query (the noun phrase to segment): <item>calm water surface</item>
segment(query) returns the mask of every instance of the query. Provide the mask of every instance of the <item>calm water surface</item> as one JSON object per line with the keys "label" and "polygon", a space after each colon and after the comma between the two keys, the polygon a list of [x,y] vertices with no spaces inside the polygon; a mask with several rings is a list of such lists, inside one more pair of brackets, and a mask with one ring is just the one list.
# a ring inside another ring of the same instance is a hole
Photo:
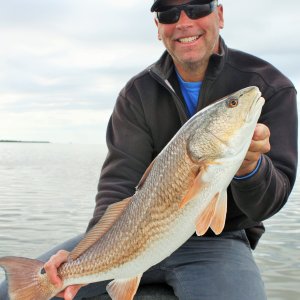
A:
{"label": "calm water surface", "polygon": [[[92,214],[94,206],[94,200],[99,174],[106,152],[106,146],[45,144],[12,144],[0,143],[0,256],[10,255],[25,256],[33,258],[51,248],[55,245],[84,231]],[[298,180],[288,203],[276,216],[265,222],[267,230],[255,252],[255,256],[264,278],[269,300],[300,300],[300,192],[299,175]],[[4,279],[4,273],[0,270],[0,280]]]}

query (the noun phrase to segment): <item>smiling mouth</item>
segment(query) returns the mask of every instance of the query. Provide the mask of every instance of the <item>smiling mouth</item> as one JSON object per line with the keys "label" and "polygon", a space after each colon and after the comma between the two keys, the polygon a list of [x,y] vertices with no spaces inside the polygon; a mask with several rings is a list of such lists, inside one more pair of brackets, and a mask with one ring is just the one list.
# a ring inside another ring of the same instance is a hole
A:
{"label": "smiling mouth", "polygon": [[177,41],[183,44],[186,44],[191,43],[199,39],[200,37],[200,35],[196,35],[198,36],[184,37],[186,38],[180,38],[175,41]]}

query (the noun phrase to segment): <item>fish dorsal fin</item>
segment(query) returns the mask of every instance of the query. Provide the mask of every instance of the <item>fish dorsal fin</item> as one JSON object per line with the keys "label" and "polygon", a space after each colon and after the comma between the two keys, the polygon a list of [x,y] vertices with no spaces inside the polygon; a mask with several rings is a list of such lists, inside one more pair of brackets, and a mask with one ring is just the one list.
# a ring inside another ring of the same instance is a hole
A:
{"label": "fish dorsal fin", "polygon": [[211,223],[215,213],[219,197],[219,193],[217,193],[212,199],[209,203],[205,209],[198,217],[196,221],[196,233],[199,237],[200,236],[204,235],[210,226]]}
{"label": "fish dorsal fin", "polygon": [[74,260],[76,259],[96,242],[108,231],[122,213],[126,208],[133,197],[129,197],[119,202],[113,204],[108,207],[105,213],[95,226],[89,231],[74,249],[70,254],[70,258]]}
{"label": "fish dorsal fin", "polygon": [[110,296],[113,300],[132,300],[137,291],[142,275],[133,278],[127,279],[122,279],[114,280],[107,285],[106,289]]}
{"label": "fish dorsal fin", "polygon": [[147,178],[150,172],[151,171],[154,164],[155,160],[153,160],[144,173],[137,186],[136,185],[136,190],[140,189],[143,185]]}
{"label": "fish dorsal fin", "polygon": [[198,174],[197,172],[195,178],[191,187],[183,198],[179,206],[181,208],[183,208],[191,199],[195,198],[196,195],[199,194],[205,185],[204,181],[202,179],[203,176],[205,171],[206,171],[206,166],[203,165],[201,168],[199,166]]}
{"label": "fish dorsal fin", "polygon": [[220,194],[219,198],[215,213],[214,215],[211,223],[210,226],[214,233],[217,235],[221,233],[225,225],[225,222],[227,210],[227,190],[225,190]]}

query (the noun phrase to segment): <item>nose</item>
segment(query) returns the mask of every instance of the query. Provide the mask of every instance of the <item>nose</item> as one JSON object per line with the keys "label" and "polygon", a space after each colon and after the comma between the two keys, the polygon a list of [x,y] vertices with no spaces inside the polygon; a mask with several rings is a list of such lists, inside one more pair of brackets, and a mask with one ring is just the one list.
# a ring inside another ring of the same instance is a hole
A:
{"label": "nose", "polygon": [[183,29],[187,28],[192,27],[192,24],[193,20],[188,17],[186,13],[182,10],[180,16],[180,17],[177,23],[176,24],[176,28],[179,29]]}

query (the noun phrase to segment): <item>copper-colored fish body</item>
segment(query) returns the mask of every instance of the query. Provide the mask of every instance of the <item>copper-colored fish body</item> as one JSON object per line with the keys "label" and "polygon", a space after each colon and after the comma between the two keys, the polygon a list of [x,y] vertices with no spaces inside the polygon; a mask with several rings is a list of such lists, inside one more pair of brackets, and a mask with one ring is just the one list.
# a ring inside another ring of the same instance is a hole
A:
{"label": "copper-colored fish body", "polygon": [[[58,271],[64,283],[64,287],[74,284],[85,284],[98,281],[113,279],[106,289],[114,300],[132,300],[143,272],[167,257],[185,242],[195,231],[199,235],[203,235],[209,227],[217,234],[222,231],[225,223],[227,195],[226,189],[242,162],[250,144],[252,136],[264,102],[257,87],[249,87],[228,96],[209,106],[192,117],[178,132],[148,168],[137,187],[136,192],[132,197],[110,206],[105,214],[95,226],[71,253],[69,261],[62,265]],[[0,258],[0,266],[4,267],[8,276],[10,296],[12,300],[47,300],[60,292],[48,282],[47,274],[39,274],[43,263],[34,261],[9,257],[11,258]],[[17,269],[19,273],[17,282],[14,275]]]}
{"label": "copper-colored fish body", "polygon": [[[161,239],[171,230],[172,224],[181,213],[180,202],[192,185],[195,178],[195,174],[199,173],[200,167],[189,159],[187,154],[186,143],[183,139],[176,139],[173,143],[169,145],[168,150],[157,158],[153,165],[152,169],[144,184],[136,191],[124,212],[105,235],[79,257],[75,261],[65,264],[59,271],[63,278],[67,278],[70,273],[69,269],[74,269],[78,266],[78,277],[83,276],[83,271],[79,266],[86,265],[84,272],[88,275],[95,273],[104,273],[112,269],[119,269],[122,265],[126,269],[125,265],[131,262],[146,251],[152,243]],[[130,270],[139,268],[132,265]],[[88,263],[93,256],[93,264]],[[148,262],[149,266],[147,268],[151,266],[151,262]]]}

